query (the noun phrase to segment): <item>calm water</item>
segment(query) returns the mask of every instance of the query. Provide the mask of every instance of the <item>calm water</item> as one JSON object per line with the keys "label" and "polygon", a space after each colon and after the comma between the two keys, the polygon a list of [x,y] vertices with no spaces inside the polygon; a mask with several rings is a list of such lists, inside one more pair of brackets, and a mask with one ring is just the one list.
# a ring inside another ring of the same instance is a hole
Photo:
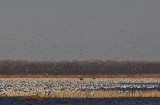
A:
{"label": "calm water", "polygon": [[19,97],[14,97],[10,98],[4,97],[0,97],[0,105],[160,105],[160,98],[114,98],[98,99],[62,99],[52,98],[48,98],[44,100],[40,101],[34,100],[24,100],[23,98]]}
{"label": "calm water", "polygon": [[[113,90],[120,91],[118,90],[123,91],[141,91],[156,90],[160,90],[160,83],[113,83],[109,86],[107,83],[106,85],[104,84],[103,86],[99,85],[94,85],[95,87],[99,87],[99,89],[92,89],[84,88],[86,89],[81,89],[81,91],[96,91],[103,90],[104,91]],[[93,86],[91,85],[86,85],[91,87]]]}

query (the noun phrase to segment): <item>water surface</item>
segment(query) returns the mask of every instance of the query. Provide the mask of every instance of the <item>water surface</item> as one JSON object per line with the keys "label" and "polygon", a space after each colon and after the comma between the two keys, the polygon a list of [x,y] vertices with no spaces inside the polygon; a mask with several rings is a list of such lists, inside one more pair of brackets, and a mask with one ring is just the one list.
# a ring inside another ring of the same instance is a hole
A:
{"label": "water surface", "polygon": [[48,98],[44,100],[39,101],[37,100],[25,100],[24,98],[20,97],[10,97],[12,98],[4,97],[0,97],[0,104],[3,105],[8,105],[12,104],[13,105],[56,105],[54,104],[59,105],[63,105],[61,104],[66,105],[96,105],[94,104],[99,105],[160,105],[160,98],[113,98],[97,99],[71,99],[63,98],[65,99],[52,98]]}

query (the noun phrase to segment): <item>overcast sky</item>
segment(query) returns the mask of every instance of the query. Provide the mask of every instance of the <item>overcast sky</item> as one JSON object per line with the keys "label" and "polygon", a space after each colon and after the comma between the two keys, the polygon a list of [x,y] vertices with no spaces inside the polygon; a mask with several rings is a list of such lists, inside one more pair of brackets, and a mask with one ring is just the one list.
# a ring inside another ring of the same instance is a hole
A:
{"label": "overcast sky", "polygon": [[0,59],[25,60],[91,60],[95,59],[108,60],[139,60],[156,61],[160,61],[160,0],[0,0]]}

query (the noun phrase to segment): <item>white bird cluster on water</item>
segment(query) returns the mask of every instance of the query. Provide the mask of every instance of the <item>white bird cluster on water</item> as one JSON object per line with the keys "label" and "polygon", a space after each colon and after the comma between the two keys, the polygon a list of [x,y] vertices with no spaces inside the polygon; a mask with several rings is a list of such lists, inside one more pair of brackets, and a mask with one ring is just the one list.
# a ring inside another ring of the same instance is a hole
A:
{"label": "white bird cluster on water", "polygon": [[160,88],[160,78],[140,78],[142,79],[134,78],[95,78],[97,79],[89,78],[80,79],[78,78],[0,78],[0,95],[3,96],[10,92],[14,92],[20,95],[20,96],[23,94],[32,93],[36,95],[39,94],[43,93],[47,96],[51,94],[50,93],[54,92],[67,91],[77,92],[78,91],[95,91],[120,88],[126,89],[124,88]]}

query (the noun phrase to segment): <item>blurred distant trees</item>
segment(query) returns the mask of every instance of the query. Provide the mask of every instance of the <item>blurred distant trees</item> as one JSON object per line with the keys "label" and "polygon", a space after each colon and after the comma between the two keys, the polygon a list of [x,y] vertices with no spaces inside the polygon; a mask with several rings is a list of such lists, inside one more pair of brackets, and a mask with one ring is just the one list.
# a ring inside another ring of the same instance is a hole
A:
{"label": "blurred distant trees", "polygon": [[155,62],[137,61],[114,61],[110,60],[104,61],[99,60],[87,61],[57,61],[49,62],[51,61],[38,62],[34,62],[18,60],[19,61],[7,60],[0,60],[0,74],[93,74],[91,73],[98,74],[141,74],[146,73],[144,74],[153,73],[160,73],[160,62]]}

